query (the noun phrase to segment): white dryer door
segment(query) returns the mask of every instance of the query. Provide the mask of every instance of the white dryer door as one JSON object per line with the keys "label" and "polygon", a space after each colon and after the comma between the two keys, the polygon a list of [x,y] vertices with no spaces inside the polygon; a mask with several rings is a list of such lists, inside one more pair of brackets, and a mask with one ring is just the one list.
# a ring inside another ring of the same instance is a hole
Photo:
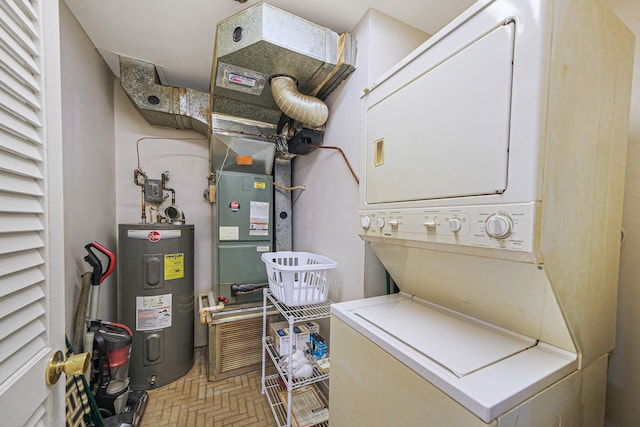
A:
{"label": "white dryer door", "polygon": [[408,66],[417,71],[414,79],[408,79],[389,96],[369,108],[366,114],[367,129],[366,142],[366,202],[370,204],[435,199],[503,193],[506,189],[510,123],[514,38],[514,24],[510,23],[499,27],[439,64],[432,64],[429,49]]}

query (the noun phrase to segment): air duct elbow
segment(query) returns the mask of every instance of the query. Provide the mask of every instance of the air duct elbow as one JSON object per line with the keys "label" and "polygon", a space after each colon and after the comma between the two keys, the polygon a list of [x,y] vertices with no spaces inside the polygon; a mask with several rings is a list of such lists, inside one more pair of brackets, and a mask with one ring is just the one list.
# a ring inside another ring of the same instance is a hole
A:
{"label": "air duct elbow", "polygon": [[192,129],[208,137],[210,116],[209,111],[210,95],[205,92],[200,92],[192,89],[167,86],[159,84],[155,65],[134,59],[120,56],[120,67],[121,85],[140,114],[152,125],[180,129]]}
{"label": "air duct elbow", "polygon": [[287,76],[274,76],[270,81],[273,98],[280,110],[287,116],[312,128],[316,128],[325,124],[328,118],[328,108],[324,102],[316,97],[305,95],[299,92],[295,80]]}

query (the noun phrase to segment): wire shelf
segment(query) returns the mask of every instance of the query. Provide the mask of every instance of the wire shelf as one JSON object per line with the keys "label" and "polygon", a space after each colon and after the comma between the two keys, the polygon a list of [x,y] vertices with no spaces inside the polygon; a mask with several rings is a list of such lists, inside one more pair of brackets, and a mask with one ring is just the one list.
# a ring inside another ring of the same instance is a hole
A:
{"label": "wire shelf", "polygon": [[[287,390],[280,385],[278,374],[264,377],[264,387],[266,391],[266,396],[277,424],[280,427],[285,427],[287,424],[287,407],[281,399],[280,392],[285,390]],[[317,387],[315,383],[313,386],[324,403],[328,408],[328,397],[322,387]],[[328,427],[329,425],[328,421],[315,425],[319,427]]]}
{"label": "wire shelf", "polygon": [[[294,389],[319,381],[325,380],[329,378],[329,374],[322,371],[318,366],[313,357],[307,355],[307,359],[313,368],[313,374],[306,378],[291,378],[291,388]],[[269,355],[274,365],[277,369],[285,383],[289,380],[289,373],[285,370],[282,362],[289,357],[288,355],[284,356],[279,356],[275,347],[271,341],[271,337],[264,337],[264,344]]]}
{"label": "wire shelf", "polygon": [[288,320],[292,319],[296,322],[310,320],[314,320],[328,317],[330,312],[330,308],[332,301],[328,300],[322,303],[291,307],[278,300],[272,293],[270,290],[265,288],[264,293],[277,310]]}

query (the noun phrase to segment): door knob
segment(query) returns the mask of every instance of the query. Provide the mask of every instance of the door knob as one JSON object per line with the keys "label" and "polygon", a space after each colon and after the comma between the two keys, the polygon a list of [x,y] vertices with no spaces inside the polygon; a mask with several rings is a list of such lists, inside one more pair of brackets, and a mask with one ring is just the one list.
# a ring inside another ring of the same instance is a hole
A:
{"label": "door knob", "polygon": [[86,353],[76,354],[71,356],[65,361],[62,351],[58,350],[52,353],[47,364],[45,375],[46,382],[48,385],[52,385],[56,383],[63,371],[67,375],[80,375],[85,373],[89,365],[90,359],[90,354]]}

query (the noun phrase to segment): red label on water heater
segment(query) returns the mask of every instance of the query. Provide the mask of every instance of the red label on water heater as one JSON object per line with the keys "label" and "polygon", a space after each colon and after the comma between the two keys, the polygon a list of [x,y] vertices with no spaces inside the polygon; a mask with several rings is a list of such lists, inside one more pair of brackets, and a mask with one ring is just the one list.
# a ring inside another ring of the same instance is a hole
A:
{"label": "red label on water heater", "polygon": [[229,208],[234,212],[236,212],[238,211],[240,207],[240,203],[237,201],[233,201],[229,204]]}
{"label": "red label on water heater", "polygon": [[148,240],[152,242],[156,242],[160,240],[161,236],[159,231],[155,230],[148,232]]}

